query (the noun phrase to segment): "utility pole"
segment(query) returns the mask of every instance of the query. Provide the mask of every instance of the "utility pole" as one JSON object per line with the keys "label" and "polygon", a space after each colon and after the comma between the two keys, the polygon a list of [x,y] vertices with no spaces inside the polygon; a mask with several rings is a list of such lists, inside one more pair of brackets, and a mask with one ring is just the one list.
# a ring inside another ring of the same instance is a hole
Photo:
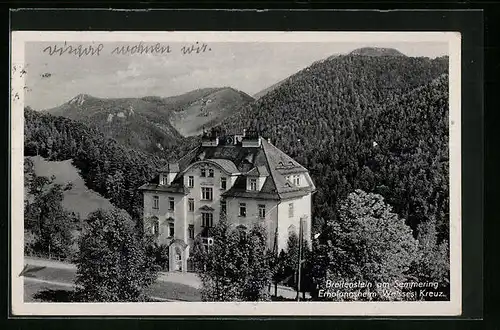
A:
{"label": "utility pole", "polygon": [[299,230],[299,241],[298,262],[298,266],[297,264],[298,269],[297,274],[298,274],[297,279],[297,290],[296,301],[300,301],[301,278],[302,259],[303,239],[303,221],[304,221],[301,217],[300,221]]}

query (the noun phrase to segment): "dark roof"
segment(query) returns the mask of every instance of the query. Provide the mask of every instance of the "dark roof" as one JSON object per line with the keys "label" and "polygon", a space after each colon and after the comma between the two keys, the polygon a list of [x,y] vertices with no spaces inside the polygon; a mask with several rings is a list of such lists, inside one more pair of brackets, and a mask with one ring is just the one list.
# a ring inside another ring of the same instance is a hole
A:
{"label": "dark roof", "polygon": [[159,170],[162,172],[178,173],[180,171],[179,164],[177,163],[169,163],[162,168]]}
{"label": "dark roof", "polygon": [[245,174],[248,176],[267,176],[269,175],[269,171],[268,173],[266,166],[257,166]]}
{"label": "dark roof", "polygon": [[260,191],[247,191],[246,177],[240,175],[236,180],[232,187],[227,191],[222,194],[223,197],[239,197],[259,199],[271,199],[278,200],[280,199],[275,186],[271,177],[267,177]]}
{"label": "dark roof", "polygon": [[[222,194],[223,196],[244,197],[259,199],[285,199],[303,195],[316,189],[308,174],[306,176],[306,180],[310,186],[305,188],[293,185],[286,179],[286,175],[293,173],[307,173],[307,169],[266,140],[261,138],[261,147],[244,147],[240,144],[228,144],[226,139],[221,138],[218,146],[200,146],[194,149],[181,158],[178,162],[167,165],[167,169],[178,169],[178,174],[169,187],[158,185],[159,177],[155,178],[150,184],[142,186],[143,190],[156,190],[187,193],[189,189],[183,186],[182,173],[192,164],[204,160],[214,162],[230,173],[240,173],[234,184],[229,190]],[[246,191],[246,175],[255,176],[267,176],[261,191]]]}
{"label": "dark roof", "polygon": [[188,194],[190,190],[184,185],[182,181],[182,177],[176,177],[171,185],[159,185],[159,175],[158,175],[149,182],[145,184],[138,188],[139,190],[148,191],[161,191],[175,193]]}
{"label": "dark roof", "polygon": [[230,160],[224,159],[209,159],[209,161],[210,161],[217,164],[223,168],[225,170],[230,173],[238,173],[239,171],[235,164]]}

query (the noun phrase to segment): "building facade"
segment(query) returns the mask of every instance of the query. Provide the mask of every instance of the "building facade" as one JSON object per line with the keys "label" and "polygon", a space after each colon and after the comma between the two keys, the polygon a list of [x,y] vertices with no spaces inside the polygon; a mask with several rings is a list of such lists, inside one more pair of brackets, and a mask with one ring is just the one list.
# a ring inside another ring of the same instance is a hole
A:
{"label": "building facade", "polygon": [[214,131],[203,135],[202,144],[174,163],[170,163],[160,170],[160,174],[150,182],[140,187],[144,196],[144,228],[156,236],[157,244],[165,244],[169,246],[169,271],[187,271],[187,260],[196,235],[200,235],[204,244],[210,245],[214,242],[210,235],[210,230],[219,220],[221,215],[225,215],[230,223],[244,230],[249,229],[255,224],[261,224],[267,231],[268,248],[276,252],[286,248],[288,237],[292,231],[299,235],[300,221],[302,221],[304,240],[311,241],[311,196],[315,188],[307,169],[266,140],[254,133],[220,136]]}

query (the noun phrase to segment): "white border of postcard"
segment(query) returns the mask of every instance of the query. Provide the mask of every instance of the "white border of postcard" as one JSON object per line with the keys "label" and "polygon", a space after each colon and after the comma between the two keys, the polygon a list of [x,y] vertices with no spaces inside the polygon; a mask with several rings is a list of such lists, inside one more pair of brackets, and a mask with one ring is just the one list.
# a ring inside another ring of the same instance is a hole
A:
{"label": "white border of postcard", "polygon": [[24,303],[23,298],[23,277],[19,276],[24,266],[23,239],[23,179],[24,95],[23,91],[24,79],[18,75],[11,75],[11,136],[10,140],[11,146],[11,273],[12,313],[16,316],[40,316],[44,315],[71,316],[90,315],[94,316],[167,315],[174,316],[209,315],[293,316],[448,316],[461,314],[462,289],[461,266],[461,94],[461,35],[457,32],[218,32],[115,32],[13,31],[11,35],[11,66],[17,65],[22,67],[24,63],[24,43],[29,41],[112,42],[251,42],[364,42],[368,44],[394,42],[447,42],[449,46],[449,110],[450,194],[450,301],[442,302],[258,302],[233,303],[229,302],[165,302],[143,303]]}

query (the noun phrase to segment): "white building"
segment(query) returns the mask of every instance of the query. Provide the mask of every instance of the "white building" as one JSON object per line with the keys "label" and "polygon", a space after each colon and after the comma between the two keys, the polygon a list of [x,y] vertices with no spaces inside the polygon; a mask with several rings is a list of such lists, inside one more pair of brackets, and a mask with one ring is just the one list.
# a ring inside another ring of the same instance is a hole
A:
{"label": "white building", "polygon": [[169,244],[169,270],[186,271],[190,248],[199,233],[206,244],[211,244],[210,230],[219,220],[221,213],[225,213],[229,222],[244,229],[250,229],[253,224],[260,223],[267,229],[268,247],[274,251],[279,251],[286,248],[288,237],[292,230],[298,234],[301,218],[303,222],[304,238],[310,240],[311,232],[311,195],[316,189],[307,170],[293,159],[267,141],[256,134],[250,134],[219,136],[214,131],[204,135],[200,146],[190,152],[175,163],[171,163],[161,169],[160,175],[150,182],[140,187],[144,194],[144,227],[157,236],[157,244]]}

